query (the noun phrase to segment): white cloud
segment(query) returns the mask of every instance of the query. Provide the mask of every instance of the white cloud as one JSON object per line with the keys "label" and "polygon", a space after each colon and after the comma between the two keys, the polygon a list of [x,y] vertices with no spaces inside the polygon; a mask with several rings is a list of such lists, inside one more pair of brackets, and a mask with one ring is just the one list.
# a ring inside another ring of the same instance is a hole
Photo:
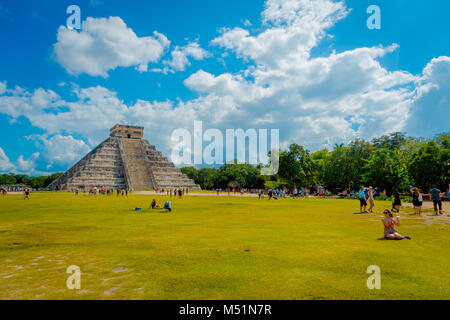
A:
{"label": "white cloud", "polygon": [[40,153],[38,152],[33,153],[27,161],[21,154],[15,162],[11,161],[2,148],[0,146],[0,173],[13,173],[17,174],[38,175],[44,175],[48,174],[48,172],[36,170],[36,162],[39,157]]}
{"label": "white cloud", "polygon": [[30,159],[26,160],[25,160],[23,155],[20,155],[17,161],[17,166],[20,172],[23,172],[31,174],[35,171],[36,163],[35,163],[37,159],[38,159],[40,154],[39,152],[36,152],[31,155]]}
{"label": "white cloud", "polygon": [[188,58],[191,57],[196,60],[202,60],[210,56],[210,53],[202,48],[200,46],[197,42],[190,42],[185,46],[181,47],[177,46],[174,49],[171,53],[171,59],[164,62],[175,71],[184,71],[186,68],[186,66],[190,66],[191,64]]}
{"label": "white cloud", "polygon": [[424,68],[423,75],[417,83],[417,94],[410,110],[410,118],[408,121],[406,130],[415,132],[419,135],[426,137],[441,133],[450,131],[449,124],[450,96],[450,57],[443,56],[434,59]]}
{"label": "white cloud", "polygon": [[15,166],[9,159],[2,148],[0,146],[0,172],[6,173],[13,172],[16,170]]}
{"label": "white cloud", "polygon": [[54,52],[56,61],[62,65],[69,73],[76,75],[86,73],[92,76],[101,76],[106,77],[109,70],[112,70],[118,67],[124,67],[137,66],[142,69],[144,65],[158,61],[164,53],[165,49],[170,45],[170,41],[162,34],[155,31],[151,37],[138,37],[119,17],[99,18],[88,17],[82,24],[81,31],[71,30],[62,25],[58,28],[57,41],[54,45]]}
{"label": "white cloud", "polygon": [[48,138],[46,135],[40,136],[31,136],[30,139],[40,140],[43,145],[43,151],[41,155],[41,160],[47,164],[47,169],[50,169],[54,166],[69,166],[74,164],[90,151],[91,149],[83,140],[79,140],[69,135],[57,134]]}
{"label": "white cloud", "polygon": [[224,29],[221,36],[211,41],[211,44],[220,46],[233,51],[240,57],[251,60],[258,64],[262,64],[268,67],[281,67],[288,68],[292,64],[310,57],[310,50],[326,35],[325,30],[331,27],[338,21],[344,18],[348,13],[343,2],[335,2],[328,0],[291,0],[287,1],[281,0],[268,0],[261,17],[268,28],[256,36],[251,36],[248,30],[240,28]]}

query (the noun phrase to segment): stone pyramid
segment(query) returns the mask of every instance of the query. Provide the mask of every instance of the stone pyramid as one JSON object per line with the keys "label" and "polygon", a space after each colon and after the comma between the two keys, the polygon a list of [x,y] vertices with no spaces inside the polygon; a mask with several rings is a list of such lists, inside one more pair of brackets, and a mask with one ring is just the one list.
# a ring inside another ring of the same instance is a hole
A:
{"label": "stone pyramid", "polygon": [[147,190],[177,188],[188,188],[192,190],[200,189],[199,185],[196,184],[177,168],[152,145],[147,140],[143,139],[143,127],[116,125],[110,129],[110,137],[101,143],[61,176],[48,186],[48,190],[70,190],[75,189],[86,190],[94,187],[135,190]]}

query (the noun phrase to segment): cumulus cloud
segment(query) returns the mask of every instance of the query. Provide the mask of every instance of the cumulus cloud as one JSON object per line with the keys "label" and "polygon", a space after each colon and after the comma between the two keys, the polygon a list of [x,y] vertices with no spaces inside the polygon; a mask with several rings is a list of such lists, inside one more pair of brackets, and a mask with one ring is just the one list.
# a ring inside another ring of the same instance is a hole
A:
{"label": "cumulus cloud", "polygon": [[34,175],[43,175],[48,174],[48,172],[42,171],[36,169],[36,162],[40,156],[40,152],[36,152],[31,155],[29,159],[27,159],[22,155],[19,156],[16,161],[11,161],[2,148],[0,146],[0,173],[10,173]]}
{"label": "cumulus cloud", "polygon": [[418,81],[417,86],[417,94],[412,104],[410,111],[411,116],[406,127],[407,130],[415,132],[419,135],[426,137],[437,134],[442,133],[444,128],[448,133],[449,129],[449,123],[448,116],[450,108],[450,57],[443,56],[434,59],[424,68],[423,75]]}
{"label": "cumulus cloud", "polygon": [[328,0],[318,0],[314,1],[306,0],[268,0],[262,13],[262,20],[268,28],[254,37],[245,29],[241,28],[223,29],[222,35],[211,41],[211,44],[220,46],[233,51],[241,58],[249,59],[258,64],[262,64],[268,67],[280,67],[289,68],[290,64],[295,63],[300,59],[309,59],[310,51],[325,35],[325,31],[348,14],[343,1],[335,2]]}
{"label": "cumulus cloud", "polygon": [[191,57],[196,60],[202,60],[210,56],[210,53],[202,48],[200,46],[197,42],[190,42],[185,46],[181,47],[177,46],[174,49],[171,53],[171,59],[165,61],[165,64],[172,68],[173,70],[178,71],[184,71],[186,68],[186,66],[190,66],[191,64],[188,58]]}
{"label": "cumulus cloud", "polygon": [[57,134],[50,137],[46,135],[34,135],[27,138],[32,139],[43,145],[43,152],[40,154],[38,153],[34,160],[38,160],[46,164],[46,168],[50,169],[54,167],[67,167],[73,165],[92,149],[82,140],[76,139],[73,136]]}
{"label": "cumulus cloud", "polygon": [[142,37],[138,37],[133,30],[126,25],[120,17],[96,18],[89,17],[82,23],[81,31],[71,30],[64,26],[59,27],[57,35],[57,41],[54,45],[54,53],[56,61],[62,65],[70,74],[77,75],[84,73],[94,76],[101,76],[106,77],[109,70],[112,70],[118,67],[124,67],[137,66],[141,68],[145,65],[159,61],[165,50],[170,45],[170,41],[162,34],[154,31],[153,36]]}
{"label": "cumulus cloud", "polygon": [[2,148],[0,146],[0,172],[7,173],[15,171],[16,167],[15,166],[9,159]]}
{"label": "cumulus cloud", "polygon": [[40,154],[39,152],[36,152],[31,155],[30,159],[26,160],[23,155],[20,155],[17,161],[17,166],[19,170],[19,172],[23,172],[32,174],[35,170],[36,165],[35,163],[37,159],[38,159]]}

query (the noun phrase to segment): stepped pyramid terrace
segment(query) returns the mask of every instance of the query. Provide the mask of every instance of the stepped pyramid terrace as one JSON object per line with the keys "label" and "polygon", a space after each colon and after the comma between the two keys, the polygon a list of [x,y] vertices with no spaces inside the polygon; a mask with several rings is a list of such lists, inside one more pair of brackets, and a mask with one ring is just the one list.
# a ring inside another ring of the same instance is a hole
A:
{"label": "stepped pyramid terrace", "polygon": [[144,127],[121,125],[116,125],[110,129],[110,136],[90,152],[49,186],[48,190],[63,190],[99,188],[107,188],[137,190],[146,190],[178,188],[200,189],[199,185],[196,184],[178,169],[151,144],[143,138]]}

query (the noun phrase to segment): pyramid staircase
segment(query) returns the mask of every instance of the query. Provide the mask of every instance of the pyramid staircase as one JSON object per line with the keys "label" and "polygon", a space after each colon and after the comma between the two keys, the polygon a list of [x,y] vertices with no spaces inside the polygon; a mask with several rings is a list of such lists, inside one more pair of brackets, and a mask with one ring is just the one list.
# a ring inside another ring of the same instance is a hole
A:
{"label": "pyramid staircase", "polygon": [[89,189],[95,187],[100,187],[122,189],[126,189],[126,183],[123,172],[123,166],[121,157],[118,146],[117,139],[109,138],[94,149],[56,180],[47,187],[51,190],[69,190],[77,188],[80,189]]}

